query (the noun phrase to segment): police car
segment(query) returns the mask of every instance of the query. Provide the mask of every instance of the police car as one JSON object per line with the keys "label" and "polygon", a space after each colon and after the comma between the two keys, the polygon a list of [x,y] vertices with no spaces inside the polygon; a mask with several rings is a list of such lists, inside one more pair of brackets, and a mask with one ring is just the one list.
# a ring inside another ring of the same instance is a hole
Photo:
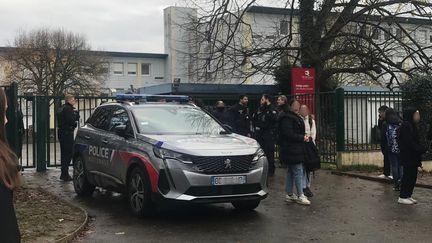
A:
{"label": "police car", "polygon": [[254,210],[268,194],[266,182],[268,166],[266,157],[255,140],[232,133],[209,114],[188,101],[189,97],[183,96],[119,95],[116,102],[102,104],[96,108],[84,126],[78,129],[75,142],[73,181],[75,191],[80,196],[91,196],[96,187],[124,193],[127,197],[131,211],[139,217],[151,213],[160,199],[195,203],[231,203],[236,209],[247,210]]}

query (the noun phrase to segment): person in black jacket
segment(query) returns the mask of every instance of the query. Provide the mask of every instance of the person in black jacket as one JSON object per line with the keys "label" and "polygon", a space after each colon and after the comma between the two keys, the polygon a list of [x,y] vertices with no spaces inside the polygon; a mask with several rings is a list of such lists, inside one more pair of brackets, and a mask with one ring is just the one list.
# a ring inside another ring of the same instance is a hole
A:
{"label": "person in black jacket", "polygon": [[64,106],[60,110],[57,114],[58,126],[58,137],[60,142],[61,158],[61,174],[60,179],[64,181],[71,181],[72,179],[69,173],[69,166],[73,156],[74,136],[74,130],[76,129],[79,118],[79,115],[74,106],[76,102],[75,96],[67,95],[65,97],[66,102]]}
{"label": "person in black jacket", "polygon": [[240,95],[239,98],[239,103],[235,105],[231,108],[229,112],[229,116],[230,124],[233,129],[233,133],[234,132],[241,135],[251,137],[252,133],[251,128],[251,119],[249,110],[248,105],[248,97],[245,95]]}
{"label": "person in black jacket", "polygon": [[[303,164],[305,161],[305,143],[309,141],[310,137],[305,134],[305,125],[303,120],[299,115],[300,103],[296,100],[291,100],[288,104],[291,110],[283,109],[279,115],[278,120],[278,125],[280,152],[280,158],[285,164],[286,162],[288,168],[286,182],[286,202],[296,202],[303,205],[310,205],[310,202],[303,192]],[[293,188],[295,184],[297,195],[293,194]]]}
{"label": "person in black jacket", "polygon": [[418,202],[412,197],[417,178],[418,168],[422,166],[422,155],[428,150],[420,142],[419,134],[417,126],[420,120],[420,113],[417,109],[409,108],[404,111],[403,116],[404,121],[399,129],[399,134],[398,139],[400,150],[400,160],[403,167],[403,174],[400,195],[397,203],[410,205]]}
{"label": "person in black jacket", "polygon": [[19,184],[18,159],[7,143],[5,126],[7,122],[6,114],[7,104],[6,96],[4,90],[0,88],[0,241],[10,243],[20,243],[21,238],[13,203],[13,191]]}
{"label": "person in black jacket", "polygon": [[390,108],[384,105],[378,109],[379,115],[378,123],[378,127],[380,131],[380,145],[384,160],[383,162],[384,166],[383,170],[383,174],[378,177],[382,178],[388,178],[392,179],[391,175],[391,166],[388,154],[388,152],[386,134],[387,127],[385,117],[386,111]]}
{"label": "person in black jacket", "polygon": [[223,124],[227,124],[228,121],[227,118],[226,110],[225,105],[223,101],[217,101],[214,109],[212,113],[213,116],[217,119]]}
{"label": "person in black jacket", "polygon": [[258,110],[254,113],[252,117],[256,139],[262,148],[268,160],[269,168],[269,176],[273,176],[275,172],[274,153],[275,155],[275,136],[276,122],[278,114],[274,108],[271,103],[271,99],[270,95],[264,94],[261,99],[260,103],[261,105]]}

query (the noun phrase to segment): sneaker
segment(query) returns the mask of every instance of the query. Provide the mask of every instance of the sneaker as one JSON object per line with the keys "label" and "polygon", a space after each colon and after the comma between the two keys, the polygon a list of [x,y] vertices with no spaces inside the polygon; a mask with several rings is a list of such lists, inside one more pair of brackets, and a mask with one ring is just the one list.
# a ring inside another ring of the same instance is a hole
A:
{"label": "sneaker", "polygon": [[298,199],[297,195],[294,194],[290,195],[287,194],[285,197],[285,201],[288,202],[296,202]]}
{"label": "sneaker", "polygon": [[399,198],[398,201],[399,204],[409,205],[413,205],[414,203],[413,201],[408,198]]}
{"label": "sneaker", "polygon": [[382,179],[387,178],[387,176],[383,174],[382,174],[377,177],[379,178],[384,178]]}
{"label": "sneaker", "polygon": [[412,197],[407,199],[411,200],[414,204],[416,204],[418,203],[418,201],[414,199]]}
{"label": "sneaker", "polygon": [[313,194],[309,187],[308,187],[304,189],[303,188],[304,195],[309,198],[314,196],[313,195]]}
{"label": "sneaker", "polygon": [[393,180],[393,176],[389,175],[391,176],[388,176],[388,179]]}
{"label": "sneaker", "polygon": [[299,204],[308,206],[312,204],[311,203],[305,195],[301,195],[300,198],[299,196],[296,202]]}

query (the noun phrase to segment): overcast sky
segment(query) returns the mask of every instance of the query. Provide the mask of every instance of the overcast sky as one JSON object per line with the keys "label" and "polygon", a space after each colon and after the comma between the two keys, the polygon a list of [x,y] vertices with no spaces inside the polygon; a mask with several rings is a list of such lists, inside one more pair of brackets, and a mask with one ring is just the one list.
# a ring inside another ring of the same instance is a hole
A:
{"label": "overcast sky", "polygon": [[154,52],[163,52],[163,10],[165,7],[172,6],[180,1],[177,0],[59,0],[0,0],[0,46],[5,46],[13,42],[14,36],[21,30],[30,30],[42,27],[59,28],[82,34],[87,38],[93,49],[109,51]]}

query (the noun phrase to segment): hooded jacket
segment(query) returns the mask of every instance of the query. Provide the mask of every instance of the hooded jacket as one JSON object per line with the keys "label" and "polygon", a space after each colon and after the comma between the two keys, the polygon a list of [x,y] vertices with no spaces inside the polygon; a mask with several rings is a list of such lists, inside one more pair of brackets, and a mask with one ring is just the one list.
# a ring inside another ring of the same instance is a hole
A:
{"label": "hooded jacket", "polygon": [[280,154],[281,160],[287,164],[297,164],[305,162],[305,144],[304,140],[305,132],[305,125],[303,119],[298,115],[290,111],[284,111],[281,112],[278,118],[278,130],[279,136]]}
{"label": "hooded jacket", "polygon": [[422,155],[427,151],[426,147],[420,144],[420,138],[418,130],[416,125],[413,120],[414,115],[417,110],[412,108],[409,108],[404,111],[403,117],[404,121],[401,126],[399,130],[398,143],[399,143],[401,164],[404,166],[415,167],[420,167],[421,165]]}

